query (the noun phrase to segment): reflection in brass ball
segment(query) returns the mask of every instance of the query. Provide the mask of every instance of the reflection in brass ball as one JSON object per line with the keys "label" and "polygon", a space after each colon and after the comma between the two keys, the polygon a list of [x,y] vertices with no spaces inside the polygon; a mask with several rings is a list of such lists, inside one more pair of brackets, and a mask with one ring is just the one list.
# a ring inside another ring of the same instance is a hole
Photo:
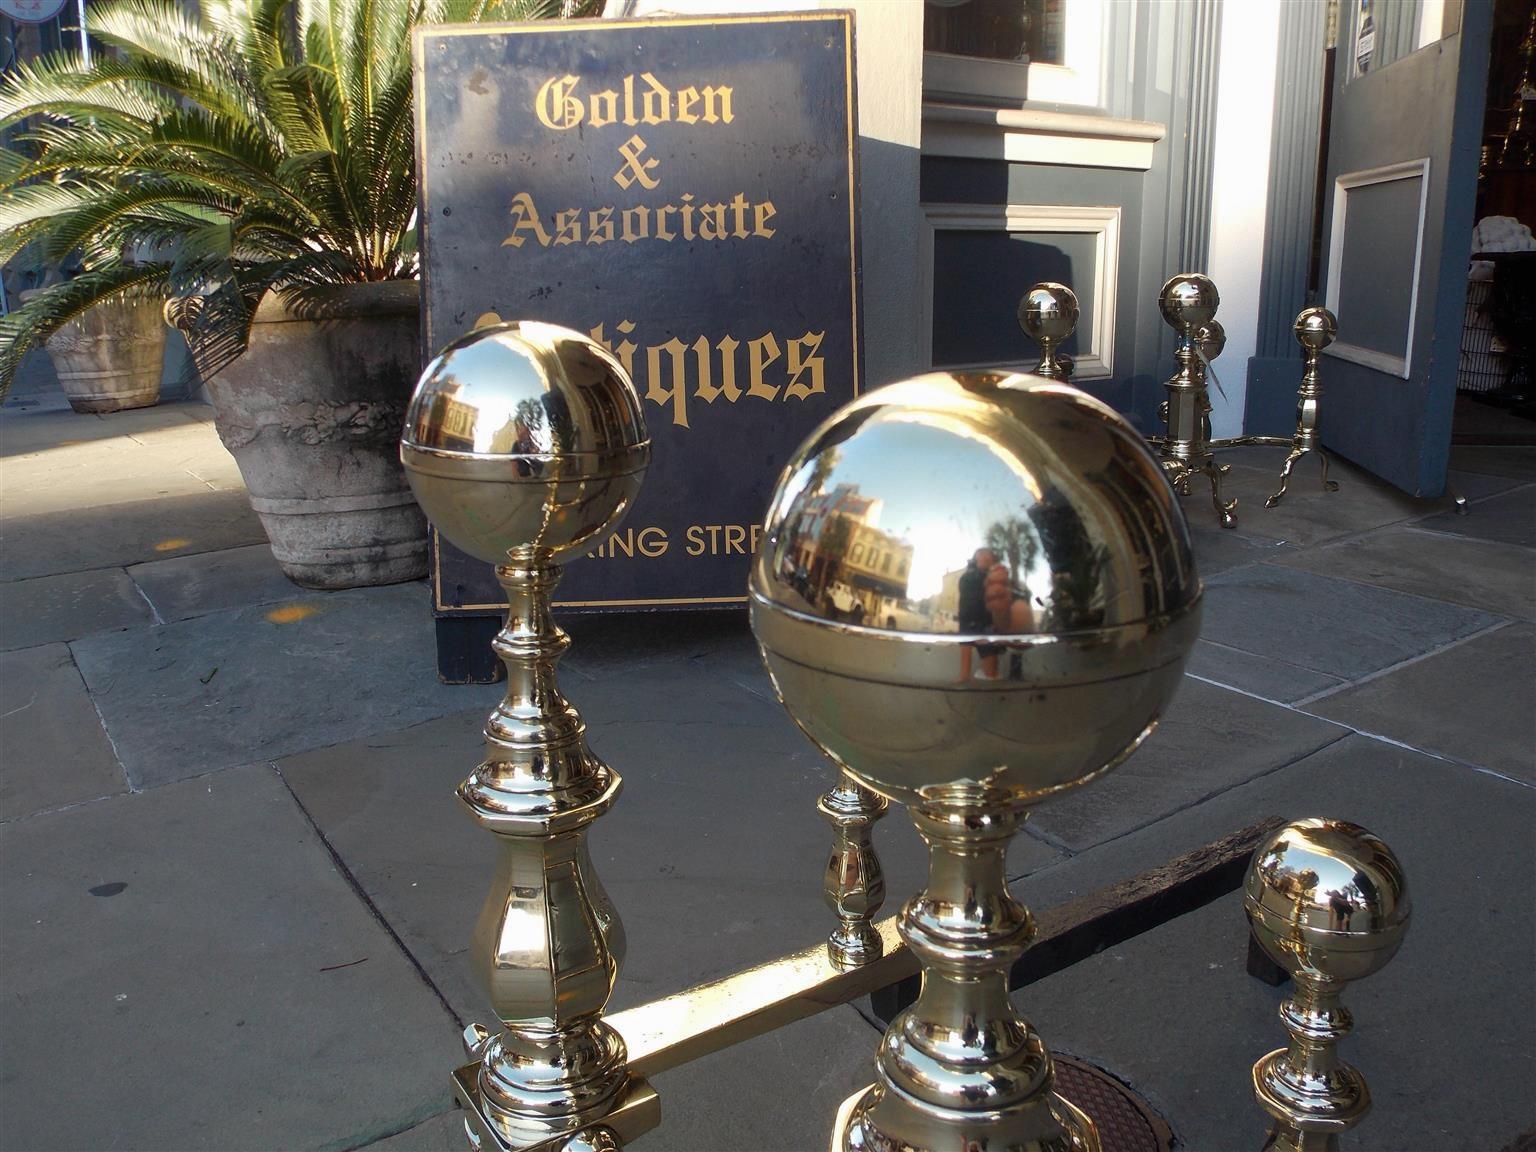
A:
{"label": "reflection in brass ball", "polygon": [[1293,328],[1296,339],[1304,349],[1311,351],[1321,351],[1333,342],[1337,334],[1337,321],[1333,314],[1326,308],[1314,306],[1303,309],[1297,316]]}
{"label": "reflection in brass ball", "polygon": [[1398,950],[1410,918],[1411,906],[1401,865],[1386,844],[1359,825],[1329,819],[1311,818],[1292,822],[1274,833],[1256,852],[1245,881],[1245,908],[1254,936],[1269,955],[1292,974],[1342,982],[1363,978],[1384,966]]}
{"label": "reflection in brass ball", "polygon": [[503,565],[515,549],[560,561],[581,551],[625,514],[641,484],[650,450],[638,393],[617,360],[602,346],[575,331],[537,322],[514,322],[477,329],[448,344],[424,371],[407,412],[400,454],[418,503],[441,534],[472,556]]}
{"label": "reflection in brass ball", "polygon": [[1194,337],[1204,359],[1208,362],[1220,356],[1225,347],[1226,337],[1223,325],[1218,321],[1213,319],[1203,324],[1196,330]]}
{"label": "reflection in brass ball", "polygon": [[1113,410],[1069,386],[1025,375],[935,373],[881,388],[850,403],[817,429],[788,464],[771,503],[750,584],[753,624],[781,698],[810,736],[869,787],[904,804],[1018,803],[1081,783],[1115,763],[1148,733],[1173,693],[1199,626],[1201,590],[1182,513],[1143,440]]}
{"label": "reflection in brass ball", "polygon": [[1213,280],[1201,274],[1187,273],[1174,276],[1165,283],[1159,295],[1159,308],[1166,322],[1177,330],[1186,324],[1196,328],[1214,318],[1220,302],[1219,294]]}
{"label": "reflection in brass ball", "polygon": [[1038,343],[1045,339],[1056,344],[1065,340],[1074,330],[1079,318],[1079,306],[1075,294],[1067,286],[1052,282],[1043,282],[1033,286],[1020,300],[1017,312],[1019,325],[1030,338]]}

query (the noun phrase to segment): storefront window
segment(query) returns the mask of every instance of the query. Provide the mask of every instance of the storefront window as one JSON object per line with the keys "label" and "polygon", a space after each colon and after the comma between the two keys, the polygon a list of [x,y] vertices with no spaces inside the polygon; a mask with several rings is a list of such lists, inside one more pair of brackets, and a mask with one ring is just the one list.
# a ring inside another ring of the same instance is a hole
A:
{"label": "storefront window", "polygon": [[925,7],[924,34],[925,51],[957,55],[1060,65],[1065,64],[1066,0],[927,0]]}

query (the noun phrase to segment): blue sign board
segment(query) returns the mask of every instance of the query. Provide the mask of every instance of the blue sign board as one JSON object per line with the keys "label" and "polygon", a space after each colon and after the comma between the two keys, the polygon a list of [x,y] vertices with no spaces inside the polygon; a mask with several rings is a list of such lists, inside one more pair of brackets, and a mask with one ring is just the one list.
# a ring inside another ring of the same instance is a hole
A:
{"label": "blue sign board", "polygon": [[[480,323],[522,318],[554,322],[593,335],[627,366],[642,396],[654,453],[645,487],[625,521],[586,558],[568,567],[556,603],[591,611],[744,604],[749,563],[773,483],[792,451],[813,427],[859,391],[860,365],[852,17],[844,11],[701,19],[611,20],[422,28],[416,33],[417,130],[427,355]],[[434,597],[439,616],[500,611],[505,601],[490,568],[435,539]]]}

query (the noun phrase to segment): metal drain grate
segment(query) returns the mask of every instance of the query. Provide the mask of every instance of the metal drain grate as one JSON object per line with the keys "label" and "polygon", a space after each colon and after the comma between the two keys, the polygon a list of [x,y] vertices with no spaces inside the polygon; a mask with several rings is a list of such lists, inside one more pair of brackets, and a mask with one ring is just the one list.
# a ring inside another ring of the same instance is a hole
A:
{"label": "metal drain grate", "polygon": [[1168,1152],[1173,1146],[1173,1134],[1167,1123],[1143,1100],[1127,1087],[1104,1071],[1068,1056],[1055,1055],[1056,1091],[1089,1115],[1096,1124],[1104,1152]]}

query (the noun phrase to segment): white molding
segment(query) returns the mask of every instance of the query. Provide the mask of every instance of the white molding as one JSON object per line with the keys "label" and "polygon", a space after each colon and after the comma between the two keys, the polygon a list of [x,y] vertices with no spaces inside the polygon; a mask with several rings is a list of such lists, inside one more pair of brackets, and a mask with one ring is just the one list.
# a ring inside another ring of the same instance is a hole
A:
{"label": "white molding", "polygon": [[1167,132],[1160,123],[1030,109],[991,108],[931,101],[924,103],[921,154],[1074,166],[1150,170],[1156,144]]}
{"label": "white molding", "polygon": [[1411,375],[1412,355],[1423,253],[1429,183],[1430,158],[1423,158],[1339,175],[1335,180],[1325,305],[1338,316],[1342,255],[1347,219],[1348,192],[1356,188],[1406,179],[1420,179],[1419,212],[1415,235],[1413,272],[1403,353],[1401,357],[1338,340],[1324,350],[1325,354],[1408,379]]}
{"label": "white molding", "polygon": [[[919,336],[922,364],[933,366],[932,344],[935,234],[939,231],[985,231],[1015,234],[1085,234],[1095,236],[1093,322],[1090,330],[1080,332],[1074,381],[1112,378],[1118,284],[1118,265],[1121,212],[1120,206],[923,204],[923,227],[919,245],[921,265],[919,289]],[[1035,360],[1008,363],[984,362],[947,366],[946,369],[1029,371]]]}

